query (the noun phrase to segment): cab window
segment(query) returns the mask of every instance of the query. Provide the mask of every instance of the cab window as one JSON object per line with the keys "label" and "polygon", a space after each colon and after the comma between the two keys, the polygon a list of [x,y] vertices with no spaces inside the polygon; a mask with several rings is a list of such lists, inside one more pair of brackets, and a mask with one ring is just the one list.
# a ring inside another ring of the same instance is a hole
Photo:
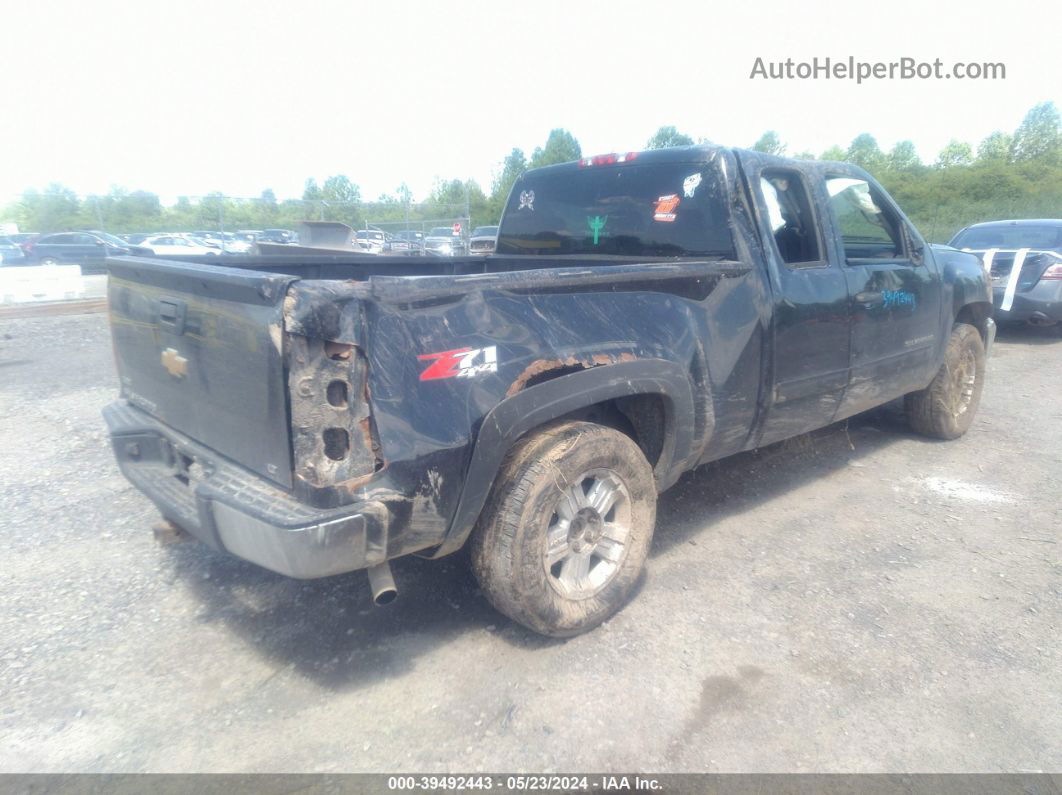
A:
{"label": "cab window", "polygon": [[760,188],[776,250],[783,261],[793,267],[817,266],[825,264],[821,251],[819,235],[806,185],[797,171],[775,169],[761,173]]}
{"label": "cab window", "polygon": [[896,259],[904,256],[903,240],[898,219],[889,209],[877,189],[864,180],[856,178],[836,176],[825,179],[831,206],[842,239],[846,260],[873,259]]}

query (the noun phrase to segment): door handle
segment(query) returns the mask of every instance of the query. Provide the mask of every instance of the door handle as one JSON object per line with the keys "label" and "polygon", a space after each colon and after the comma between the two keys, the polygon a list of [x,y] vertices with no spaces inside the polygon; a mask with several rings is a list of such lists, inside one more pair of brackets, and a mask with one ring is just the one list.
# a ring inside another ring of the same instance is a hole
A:
{"label": "door handle", "polygon": [[884,302],[884,297],[882,292],[869,292],[865,291],[855,294],[854,300],[869,307],[875,305],[880,304]]}

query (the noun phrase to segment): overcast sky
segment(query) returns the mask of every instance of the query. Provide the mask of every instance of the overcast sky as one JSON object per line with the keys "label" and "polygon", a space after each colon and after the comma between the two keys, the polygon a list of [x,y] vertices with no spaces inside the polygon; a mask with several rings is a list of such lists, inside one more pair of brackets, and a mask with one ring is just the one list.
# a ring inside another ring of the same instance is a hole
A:
{"label": "overcast sky", "polygon": [[[884,150],[909,137],[927,162],[953,136],[975,143],[994,129],[1013,130],[1031,105],[1048,99],[1062,105],[1062,53],[1057,45],[1059,13],[1031,0],[986,3],[874,2],[611,2],[487,1],[446,3],[186,0],[170,2],[16,0],[5,7],[3,48],[5,101],[0,113],[0,201],[56,180],[82,193],[107,191],[112,185],[156,191],[165,199],[219,190],[233,196],[255,196],[269,187],[281,198],[301,196],[304,179],[346,173],[370,200],[404,182],[422,199],[436,178],[475,178],[487,191],[502,158],[516,145],[529,154],[554,126],[570,129],[587,154],[640,148],[660,124],[728,145],[749,146],[768,128],[776,130],[792,152],[848,144],[859,132],[872,132]],[[748,79],[756,56],[775,59],[858,58],[1005,62],[1006,81],[768,81]]]}

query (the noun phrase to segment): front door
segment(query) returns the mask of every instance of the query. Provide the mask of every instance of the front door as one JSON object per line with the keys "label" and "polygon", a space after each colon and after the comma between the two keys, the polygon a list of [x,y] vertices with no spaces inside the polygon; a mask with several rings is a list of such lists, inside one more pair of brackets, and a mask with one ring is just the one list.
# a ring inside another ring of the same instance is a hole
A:
{"label": "front door", "polygon": [[844,264],[852,320],[850,380],[839,416],[848,416],[925,386],[933,376],[941,309],[940,279],[932,257],[926,257],[926,244],[878,185],[854,173],[826,175],[825,185],[835,232],[834,243]]}

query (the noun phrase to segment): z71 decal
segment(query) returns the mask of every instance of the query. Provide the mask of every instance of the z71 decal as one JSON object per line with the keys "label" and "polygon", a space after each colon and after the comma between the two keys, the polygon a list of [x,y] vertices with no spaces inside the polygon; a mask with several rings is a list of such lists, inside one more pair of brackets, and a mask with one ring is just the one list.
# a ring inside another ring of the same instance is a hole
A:
{"label": "z71 decal", "polygon": [[468,378],[481,374],[497,372],[497,354],[496,345],[483,348],[465,348],[418,356],[418,360],[434,360],[419,376],[420,381],[444,379],[453,377]]}

